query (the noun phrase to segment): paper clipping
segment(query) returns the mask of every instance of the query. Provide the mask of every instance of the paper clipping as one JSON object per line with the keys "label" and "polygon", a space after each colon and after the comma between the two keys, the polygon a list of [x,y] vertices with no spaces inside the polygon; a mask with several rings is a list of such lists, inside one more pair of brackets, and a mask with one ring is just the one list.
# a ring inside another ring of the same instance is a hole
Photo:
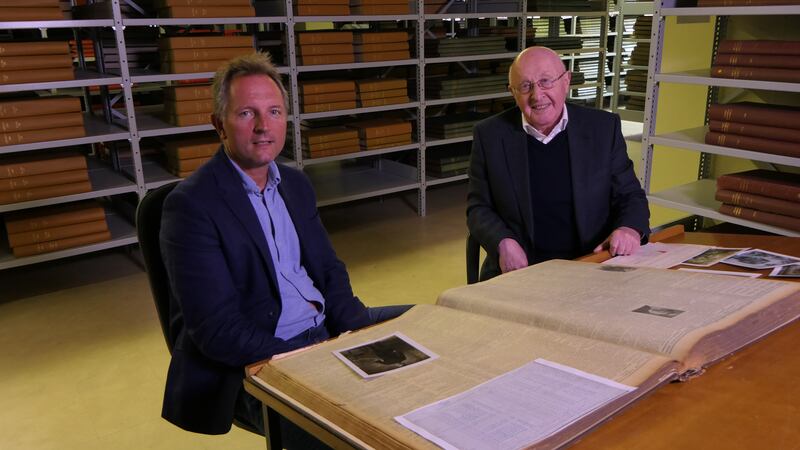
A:
{"label": "paper clipping", "polygon": [[682,271],[721,275],[753,278],[757,278],[761,276],[761,273],[753,272],[741,272],[729,271],[713,270],[701,269],[681,268],[676,269]]}
{"label": "paper clipping", "polygon": [[702,267],[710,267],[720,262],[724,259],[737,254],[748,249],[746,248],[735,248],[713,247],[689,259],[682,262],[682,264],[686,265]]}
{"label": "paper clipping", "polygon": [[603,262],[602,264],[606,264],[639,267],[669,268],[709,250],[711,247],[703,245],[689,244],[670,244],[669,243],[649,243],[638,248],[632,255],[620,256],[614,257]]}
{"label": "paper clipping", "polygon": [[437,359],[438,355],[401,333],[397,332],[391,335],[346,349],[334,351],[334,355],[341,360],[354,371],[364,378],[371,378],[411,367],[419,364]]}
{"label": "paper clipping", "polygon": [[444,449],[473,450],[508,450],[524,448],[542,440],[580,419],[598,408],[635,389],[608,379],[542,359],[536,360],[452,397],[436,402],[394,418],[401,424]]}
{"label": "paper clipping", "polygon": [[770,272],[769,276],[774,277],[790,277],[795,278],[800,277],[800,264],[789,264],[791,265],[780,266],[775,268]]}
{"label": "paper clipping", "polygon": [[800,263],[800,259],[785,255],[764,250],[752,249],[737,254],[723,260],[722,263],[743,267],[755,269],[763,269],[792,264]]}

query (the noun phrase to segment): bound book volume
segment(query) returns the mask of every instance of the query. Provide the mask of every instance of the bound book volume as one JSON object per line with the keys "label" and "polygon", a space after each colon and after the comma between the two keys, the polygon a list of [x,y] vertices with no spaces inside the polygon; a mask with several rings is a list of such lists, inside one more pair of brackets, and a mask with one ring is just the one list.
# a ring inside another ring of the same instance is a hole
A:
{"label": "bound book volume", "polygon": [[728,174],[718,177],[715,198],[722,203],[719,208],[720,213],[795,231],[800,231],[800,174],[758,169],[744,172]]}
{"label": "bound book volume", "polygon": [[161,144],[162,153],[163,153],[167,168],[170,172],[179,177],[184,178],[188,176],[211,158],[220,149],[220,142],[218,136],[212,132],[189,136],[166,138]]}
{"label": "bound book volume", "polygon": [[[711,77],[756,80],[795,83],[800,82],[800,75],[797,70],[800,66],[797,56],[800,55],[800,42],[796,41],[761,40],[722,40],[719,45],[719,50],[714,59],[711,71]],[[736,4],[736,0],[709,0],[713,3],[731,2]],[[768,3],[753,3],[755,4],[781,4],[772,0],[763,0]],[[738,6],[746,6],[743,2],[752,0],[743,0],[738,2]],[[795,0],[791,0],[795,3],[783,3],[786,4],[800,4]],[[734,6],[734,4],[724,5],[725,6]]]}
{"label": "bound book volume", "polygon": [[[0,85],[71,80],[75,78],[69,45],[68,41],[12,41],[10,42],[0,42]],[[4,13],[0,7],[0,16],[5,20]],[[32,11],[40,8],[20,8]],[[20,20],[35,20],[33,19],[16,19]]]}
{"label": "bound book volume", "polygon": [[17,203],[88,192],[92,190],[88,174],[85,155],[77,152],[56,152],[44,151],[40,153],[16,155],[0,158],[0,204],[8,204]]}
{"label": "bound book volume", "polygon": [[709,121],[709,129],[705,137],[705,142],[709,144],[793,157],[800,157],[800,108],[786,106],[761,104],[748,102],[717,104],[710,105],[708,111]]}

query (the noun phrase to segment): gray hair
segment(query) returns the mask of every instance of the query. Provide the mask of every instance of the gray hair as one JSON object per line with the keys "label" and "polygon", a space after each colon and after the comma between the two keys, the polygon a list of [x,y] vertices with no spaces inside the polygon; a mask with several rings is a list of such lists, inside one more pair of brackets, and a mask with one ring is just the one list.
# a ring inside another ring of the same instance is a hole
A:
{"label": "gray hair", "polygon": [[269,53],[255,52],[254,53],[237,57],[229,61],[217,70],[214,79],[212,87],[214,104],[213,114],[218,118],[222,118],[226,111],[228,104],[230,92],[230,86],[234,78],[239,76],[254,75],[263,75],[267,76],[275,82],[279,89],[282,95],[284,103],[284,107],[288,107],[288,94],[283,84],[281,76],[276,68],[272,63]]}

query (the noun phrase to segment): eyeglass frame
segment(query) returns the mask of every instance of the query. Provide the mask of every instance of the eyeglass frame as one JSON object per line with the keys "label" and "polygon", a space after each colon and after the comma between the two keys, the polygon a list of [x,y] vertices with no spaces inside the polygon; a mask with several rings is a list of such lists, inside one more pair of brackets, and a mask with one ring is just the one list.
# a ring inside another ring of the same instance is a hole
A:
{"label": "eyeglass frame", "polygon": [[[509,89],[513,91],[511,92],[522,94],[526,94],[530,93],[532,89],[534,84],[538,87],[544,90],[549,90],[555,87],[555,83],[560,80],[563,76],[571,71],[566,70],[557,77],[551,80],[545,78],[538,80],[534,82],[529,81],[525,81],[521,83],[516,86],[509,85]],[[526,83],[528,87],[524,90],[519,87],[525,85]],[[548,86],[542,84],[544,83],[550,84]]]}

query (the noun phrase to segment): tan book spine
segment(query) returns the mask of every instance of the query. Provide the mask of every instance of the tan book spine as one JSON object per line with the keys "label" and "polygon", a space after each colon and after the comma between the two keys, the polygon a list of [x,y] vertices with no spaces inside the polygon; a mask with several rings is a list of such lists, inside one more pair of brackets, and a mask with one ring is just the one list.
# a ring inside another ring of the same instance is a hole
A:
{"label": "tan book spine", "polygon": [[396,32],[360,32],[354,34],[353,42],[357,44],[371,44],[391,42],[401,42],[409,40],[409,34],[404,31],[398,31]]}
{"label": "tan book spine", "polygon": [[310,145],[324,142],[337,141],[349,139],[358,139],[359,135],[357,130],[341,127],[327,127],[304,131],[302,135],[302,145]]}
{"label": "tan book spine", "polygon": [[348,5],[350,4],[349,0],[297,0],[293,2],[296,5]]}
{"label": "tan book spine", "polygon": [[167,50],[172,49],[221,48],[254,46],[253,35],[234,35],[232,36],[200,36],[192,37],[176,36],[159,39],[159,46]]}
{"label": "tan book spine", "polygon": [[332,55],[353,53],[353,45],[348,43],[341,44],[321,44],[303,45],[299,46],[299,52],[300,56]]}
{"label": "tan book spine", "polygon": [[399,89],[407,89],[408,83],[407,79],[384,79],[380,80],[360,80],[356,81],[357,88],[360,93],[379,91]]}
{"label": "tan book spine", "polygon": [[228,60],[208,60],[204,61],[169,61],[168,68],[169,73],[189,73],[210,72],[214,72],[221,66],[225,64]]}
{"label": "tan book spine", "polygon": [[388,136],[393,136],[406,134],[410,134],[412,130],[411,122],[400,122],[398,123],[388,123],[375,126],[376,125],[368,126],[361,126],[358,124],[353,124],[353,126],[358,128],[360,139],[369,139]]}
{"label": "tan book spine", "polygon": [[300,98],[303,105],[312,105],[322,103],[331,102],[356,101],[356,93],[353,91],[346,91],[344,92],[336,92],[316,94],[304,95]]}
{"label": "tan book spine", "polygon": [[212,89],[210,85],[200,85],[198,86],[171,86],[164,89],[164,95],[166,99],[177,101],[197,100],[204,99],[212,99]]}
{"label": "tan book spine", "polygon": [[339,81],[313,82],[307,82],[300,84],[300,94],[305,97],[309,95],[326,93],[350,91],[355,93],[355,82],[348,80],[343,80]]}
{"label": "tan book spine", "polygon": [[51,128],[76,127],[82,127],[84,123],[84,116],[79,112],[68,112],[70,113],[51,114],[4,119],[0,119],[0,133],[4,133]]}
{"label": "tan book spine", "polygon": [[299,16],[343,16],[350,15],[350,9],[349,5],[295,5],[295,14]]}
{"label": "tan book spine", "polygon": [[382,51],[388,51],[409,50],[409,44],[406,40],[402,42],[375,43],[371,44],[354,44],[354,51],[357,53],[371,52]]}
{"label": "tan book spine", "polygon": [[172,49],[162,54],[161,58],[170,61],[192,61],[215,60],[224,60],[231,59],[235,57],[252,53],[255,51],[252,46],[245,46],[243,47],[217,48],[195,49]]}
{"label": "tan book spine", "polygon": [[72,68],[72,56],[68,53],[63,54],[26,56],[0,56],[0,71],[30,70],[56,68]]}
{"label": "tan book spine", "polygon": [[159,15],[163,17],[182,18],[219,17],[255,17],[255,9],[251,6],[204,6],[200,7],[182,6],[169,7],[159,10]]}
{"label": "tan book spine", "polygon": [[0,56],[21,56],[42,55],[65,54],[69,54],[70,50],[69,45],[67,41],[36,41],[32,42],[0,42]]}
{"label": "tan book spine", "polygon": [[400,97],[407,97],[407,88],[401,88],[399,89],[391,89],[378,91],[362,92],[359,93],[359,99],[363,101],[366,100],[370,100],[387,98]]}
{"label": "tan book spine", "polygon": [[82,126],[75,126],[73,127],[66,127],[36,130],[31,130],[6,133],[0,133],[0,146],[14,145],[56,140],[77,138],[85,136],[86,132]]}
{"label": "tan book spine", "polygon": [[307,105],[304,105],[303,109],[305,113],[325,112],[330,111],[351,109],[355,109],[357,105],[355,100],[351,101],[335,102]]}
{"label": "tan book spine", "polygon": [[181,159],[187,159],[209,157],[216,153],[220,146],[221,145],[219,141],[203,143],[170,143],[165,146],[164,151],[168,159],[176,160]]}
{"label": "tan book spine", "polygon": [[391,4],[373,5],[353,6],[350,8],[351,14],[360,15],[406,15],[410,14],[410,8],[407,2],[404,4]]}
{"label": "tan book spine", "polygon": [[201,158],[181,159],[169,160],[168,163],[171,169],[176,170],[180,172],[189,171],[193,171],[197,169],[212,158],[208,157],[203,157]]}
{"label": "tan book spine", "polygon": [[0,179],[28,176],[81,169],[86,169],[87,165],[85,156],[77,154],[73,155],[61,156],[55,156],[47,159],[27,160],[17,161],[3,163],[0,159]]}
{"label": "tan book spine", "polygon": [[45,186],[35,188],[0,192],[0,204],[5,204],[18,203],[48,198],[52,198],[92,191],[91,182],[85,181],[84,182],[61,184],[63,185]]}
{"label": "tan book spine", "polygon": [[11,213],[5,217],[7,233],[19,233],[79,223],[101,220],[105,220],[105,210],[94,201],[85,201],[45,207],[32,210],[27,210],[15,213]]}
{"label": "tan book spine", "polygon": [[52,114],[70,112],[81,112],[81,102],[79,98],[75,97],[53,97],[46,98],[0,101],[0,119],[30,116],[38,117],[44,114]]}
{"label": "tan book spine", "polygon": [[189,114],[177,115],[168,116],[168,122],[172,123],[173,125],[182,127],[185,126],[190,126],[210,124],[211,122],[211,115],[208,113],[199,113],[195,114]]}
{"label": "tan book spine", "polygon": [[50,20],[64,20],[64,16],[59,6],[55,7],[39,7],[35,8],[25,7],[3,7],[1,12],[3,21],[27,21]]}
{"label": "tan book spine", "polygon": [[406,134],[402,135],[388,136],[359,141],[363,148],[368,149],[374,149],[392,146],[396,146],[409,144],[413,143],[410,134]]}
{"label": "tan book spine", "polygon": [[408,50],[403,51],[396,51],[378,52],[360,53],[356,55],[357,62],[374,62],[378,61],[399,60],[408,59],[410,58],[410,54]]}
{"label": "tan book spine", "polygon": [[304,152],[307,151],[312,153],[317,152],[337,149],[346,148],[359,148],[359,142],[358,138],[350,138],[350,139],[331,141],[319,143],[311,144],[303,144],[302,149]]}
{"label": "tan book spine", "polygon": [[194,173],[194,170],[189,170],[187,171],[172,171],[173,174],[181,178],[185,178]]}
{"label": "tan book spine", "polygon": [[321,44],[348,43],[353,43],[353,33],[348,31],[347,32],[331,31],[326,31],[322,32],[301,32],[297,34],[297,40],[300,45]]}
{"label": "tan book spine", "polygon": [[65,81],[74,79],[74,72],[72,68],[61,68],[34,70],[4,71],[0,71],[0,84],[12,84],[33,83],[53,81]]}
{"label": "tan book spine", "polygon": [[63,250],[100,242],[111,240],[111,234],[108,230],[102,232],[89,234],[35,244],[13,248],[13,253],[16,258]]}
{"label": "tan book spine", "polygon": [[28,176],[0,179],[0,192],[35,188],[45,186],[55,185],[85,181],[89,180],[87,169],[77,169],[67,171]]}
{"label": "tan book spine", "polygon": [[251,0],[157,0],[154,2],[157,9],[161,9],[169,7],[192,7],[215,6],[219,7],[226,6],[251,6]]}
{"label": "tan book spine", "polygon": [[355,62],[355,57],[351,52],[350,54],[332,55],[324,55],[300,57],[301,65],[315,65],[338,64],[346,64]]}
{"label": "tan book spine", "polygon": [[410,100],[406,94],[402,96],[361,100],[361,107],[370,107],[390,105],[395,104],[408,103]]}
{"label": "tan book spine", "polygon": [[209,113],[213,112],[213,100],[198,100],[176,101],[170,101],[165,103],[165,112],[170,115],[182,115],[186,114]]}
{"label": "tan book spine", "polygon": [[16,7],[23,6],[30,8],[49,7],[59,7],[59,0],[0,0],[0,8]]}
{"label": "tan book spine", "polygon": [[10,234],[8,236],[9,246],[13,248],[38,243],[57,240],[67,238],[106,231],[108,228],[105,218],[104,219],[83,223],[78,223],[62,226],[26,232]]}
{"label": "tan book spine", "polygon": [[353,146],[314,152],[310,152],[304,151],[304,157],[311,159],[346,154],[354,153],[360,151],[357,143],[353,148]]}

